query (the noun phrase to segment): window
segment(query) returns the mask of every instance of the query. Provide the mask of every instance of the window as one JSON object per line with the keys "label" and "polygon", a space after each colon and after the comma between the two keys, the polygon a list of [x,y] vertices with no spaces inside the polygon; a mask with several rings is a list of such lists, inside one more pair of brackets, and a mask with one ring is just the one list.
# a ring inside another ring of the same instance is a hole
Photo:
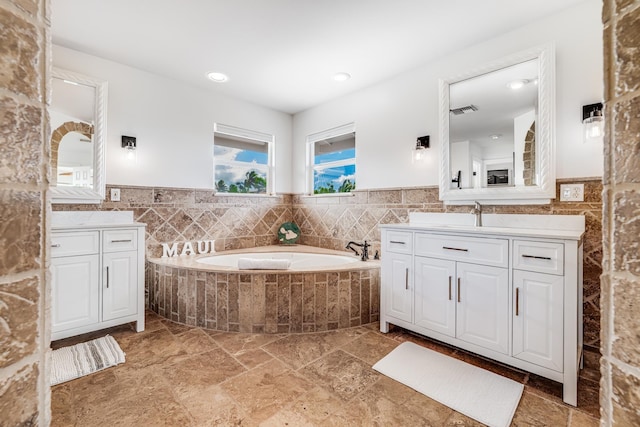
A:
{"label": "window", "polygon": [[308,144],[308,194],[347,193],[354,189],[356,185],[355,176],[356,167],[355,162],[356,153],[355,146],[355,130],[352,124],[311,135],[307,138]]}
{"label": "window", "polygon": [[216,124],[214,135],[214,181],[216,191],[221,193],[270,194],[274,193],[273,164],[273,145],[274,137],[270,135],[220,124]]}

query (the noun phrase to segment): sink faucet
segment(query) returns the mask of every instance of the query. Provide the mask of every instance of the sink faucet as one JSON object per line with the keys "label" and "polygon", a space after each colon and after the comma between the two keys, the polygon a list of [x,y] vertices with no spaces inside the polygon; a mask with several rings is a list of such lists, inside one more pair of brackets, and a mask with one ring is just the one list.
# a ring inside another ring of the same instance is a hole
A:
{"label": "sink faucet", "polygon": [[474,226],[479,227],[483,226],[482,225],[482,207],[480,203],[476,201],[474,207],[471,211],[471,213],[475,215],[475,221]]}
{"label": "sink faucet", "polygon": [[[368,249],[370,246],[365,239],[364,243],[358,243],[351,241],[347,244],[345,248],[348,249],[352,250],[355,254],[357,256],[361,256],[361,261],[365,261],[369,259]],[[362,252],[361,254],[354,248],[351,246],[357,246],[362,248]]]}

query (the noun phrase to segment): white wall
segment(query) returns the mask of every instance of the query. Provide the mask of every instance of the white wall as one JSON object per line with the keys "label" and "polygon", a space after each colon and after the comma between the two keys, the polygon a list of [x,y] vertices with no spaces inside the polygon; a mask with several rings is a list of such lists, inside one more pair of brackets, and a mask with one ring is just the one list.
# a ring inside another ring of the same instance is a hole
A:
{"label": "white wall", "polygon": [[[245,128],[275,135],[276,145],[276,192],[291,192],[291,139],[292,119],[290,115],[194,87],[120,64],[54,45],[53,50],[53,66],[95,77],[108,81],[106,184],[198,188],[213,188],[213,151],[212,146],[214,122]],[[137,136],[137,164],[133,165],[125,161],[121,147],[121,135]]]}
{"label": "white wall", "polygon": [[[357,151],[357,189],[437,185],[439,181],[438,92],[438,79],[453,76],[517,52],[553,41],[556,48],[556,127],[557,178],[602,176],[603,170],[602,143],[583,144],[581,118],[581,106],[603,100],[603,78],[601,0],[588,0],[580,5],[496,38],[455,53],[376,85],[295,115],[293,121],[293,191],[304,192],[304,143],[306,135],[346,123],[355,122]],[[431,135],[431,148],[423,164],[411,164],[410,151],[415,144],[416,136]]]}

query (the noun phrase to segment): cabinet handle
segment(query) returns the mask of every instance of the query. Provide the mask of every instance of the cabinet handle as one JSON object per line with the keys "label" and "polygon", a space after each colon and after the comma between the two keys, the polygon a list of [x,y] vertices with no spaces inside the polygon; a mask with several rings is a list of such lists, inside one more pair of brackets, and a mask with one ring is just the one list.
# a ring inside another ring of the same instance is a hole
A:
{"label": "cabinet handle", "polygon": [[61,247],[61,244],[52,244],[51,246],[52,248],[56,248]]}
{"label": "cabinet handle", "polygon": [[529,255],[523,254],[522,257],[525,258],[541,259],[544,260],[550,260],[553,258],[549,257],[539,256]]}
{"label": "cabinet handle", "polygon": [[518,316],[519,314],[519,288],[516,288],[516,304],[515,315]]}
{"label": "cabinet handle", "polygon": [[468,249],[466,249],[450,247],[443,246],[442,249],[449,250],[460,251],[464,252],[468,252]]}
{"label": "cabinet handle", "polygon": [[459,276],[457,279],[457,300],[459,304],[461,301],[461,295],[460,291],[461,285],[461,280]]}
{"label": "cabinet handle", "polygon": [[409,277],[409,268],[406,268],[405,275],[405,289],[407,290],[409,289],[408,285]]}
{"label": "cabinet handle", "polygon": [[106,270],[106,287],[108,290],[109,286],[109,268],[107,265]]}
{"label": "cabinet handle", "polygon": [[403,245],[407,243],[403,241],[395,241],[391,240],[390,243],[395,244],[401,244]]}
{"label": "cabinet handle", "polygon": [[449,283],[448,294],[449,292],[448,299],[451,300],[452,300],[452,276],[449,276]]}
{"label": "cabinet handle", "polygon": [[114,243],[127,243],[132,242],[132,239],[122,239],[120,240],[112,240],[109,242]]}

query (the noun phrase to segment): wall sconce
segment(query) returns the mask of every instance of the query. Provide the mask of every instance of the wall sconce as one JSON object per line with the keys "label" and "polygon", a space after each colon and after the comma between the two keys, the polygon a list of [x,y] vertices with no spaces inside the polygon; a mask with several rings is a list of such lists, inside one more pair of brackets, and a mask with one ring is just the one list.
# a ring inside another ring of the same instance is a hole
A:
{"label": "wall sconce", "polygon": [[418,162],[426,156],[426,151],[430,146],[430,136],[426,135],[427,136],[417,137],[415,148],[413,152],[413,159]]}
{"label": "wall sconce", "polygon": [[137,146],[136,141],[136,137],[126,136],[123,135],[121,138],[121,145],[125,152],[125,157],[128,161],[135,162],[137,159],[136,148]]}
{"label": "wall sconce", "polygon": [[604,128],[603,105],[602,103],[595,103],[593,104],[582,106],[583,129],[584,127],[584,142],[591,139],[601,138],[604,134]]}

